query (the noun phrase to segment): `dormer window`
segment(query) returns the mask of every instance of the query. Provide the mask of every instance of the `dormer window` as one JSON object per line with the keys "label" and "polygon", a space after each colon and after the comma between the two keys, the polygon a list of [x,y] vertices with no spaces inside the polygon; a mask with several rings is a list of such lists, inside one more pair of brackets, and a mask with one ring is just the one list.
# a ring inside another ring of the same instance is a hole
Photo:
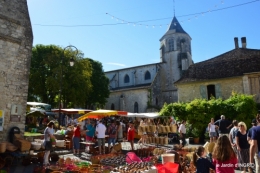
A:
{"label": "dormer window", "polygon": [[150,80],[151,79],[151,75],[149,71],[146,71],[145,76],[145,80]]}
{"label": "dormer window", "polygon": [[129,75],[127,73],[124,78],[124,83],[129,83],[130,81]]}
{"label": "dormer window", "polygon": [[170,51],[174,51],[174,39],[172,38],[171,37],[168,41],[168,50]]}

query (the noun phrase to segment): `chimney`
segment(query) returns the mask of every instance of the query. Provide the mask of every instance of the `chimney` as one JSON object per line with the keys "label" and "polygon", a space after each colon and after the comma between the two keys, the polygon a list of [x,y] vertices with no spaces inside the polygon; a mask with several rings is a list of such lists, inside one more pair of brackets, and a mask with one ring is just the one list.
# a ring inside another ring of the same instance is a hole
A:
{"label": "chimney", "polygon": [[246,48],[247,44],[246,41],[246,37],[242,37],[241,40],[242,44],[242,48]]}
{"label": "chimney", "polygon": [[235,45],[235,49],[238,49],[239,48],[238,41],[238,37],[235,37],[234,39]]}

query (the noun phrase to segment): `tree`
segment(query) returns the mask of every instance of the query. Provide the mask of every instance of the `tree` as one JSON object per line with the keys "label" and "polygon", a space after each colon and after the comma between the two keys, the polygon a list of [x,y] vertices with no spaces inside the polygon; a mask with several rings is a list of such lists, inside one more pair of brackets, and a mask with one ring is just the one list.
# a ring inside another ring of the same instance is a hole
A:
{"label": "tree", "polygon": [[108,98],[110,93],[109,90],[109,81],[107,77],[105,75],[102,64],[100,62],[87,58],[87,60],[91,63],[92,75],[90,78],[91,84],[92,84],[92,88],[91,92],[87,95],[87,97],[85,101],[85,107],[93,109],[93,106],[103,107],[104,106],[106,102],[106,98]]}
{"label": "tree", "polygon": [[[92,70],[91,69],[91,65],[89,61],[82,58],[84,56],[80,51],[76,56],[74,51],[68,48],[64,51],[61,47],[53,45],[36,45],[32,50],[32,56],[29,81],[28,98],[29,101],[39,101],[50,104],[54,106],[58,107],[60,86],[62,83],[61,98],[65,108],[68,105],[72,107],[82,105],[84,105],[86,98],[92,87],[90,79]],[[76,60],[74,67],[69,67],[69,60],[72,56]],[[62,69],[62,77],[61,74],[61,67]]]}

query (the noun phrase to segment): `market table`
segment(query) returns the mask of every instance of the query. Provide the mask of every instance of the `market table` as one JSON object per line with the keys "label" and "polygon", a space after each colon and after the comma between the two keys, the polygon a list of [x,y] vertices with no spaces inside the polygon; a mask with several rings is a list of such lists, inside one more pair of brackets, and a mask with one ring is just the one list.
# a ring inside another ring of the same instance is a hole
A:
{"label": "market table", "polygon": [[[24,132],[24,137],[26,137],[27,141],[29,139],[31,139],[33,141],[35,137],[38,137],[43,138],[44,134],[38,133]],[[29,141],[30,141],[31,140],[29,140]]]}
{"label": "market table", "polygon": [[95,143],[89,142],[80,142],[80,144],[82,144],[86,146],[87,147],[89,147],[89,151],[92,151],[90,150],[94,147],[92,146],[96,144]]}

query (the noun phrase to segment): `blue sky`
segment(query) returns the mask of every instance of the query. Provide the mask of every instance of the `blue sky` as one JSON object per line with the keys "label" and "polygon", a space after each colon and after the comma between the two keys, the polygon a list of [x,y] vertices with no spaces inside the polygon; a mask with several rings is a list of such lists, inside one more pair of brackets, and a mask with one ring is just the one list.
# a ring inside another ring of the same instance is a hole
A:
{"label": "blue sky", "polygon": [[34,45],[39,44],[53,44],[65,47],[69,45],[75,46],[84,53],[84,56],[95,60],[101,62],[105,71],[109,71],[123,68],[155,63],[160,61],[159,52],[160,39],[165,33],[171,21],[175,11],[175,15],[181,24],[183,28],[192,38],[192,58],[195,63],[211,58],[234,49],[234,37],[239,37],[239,45],[241,48],[241,37],[247,37],[247,48],[260,49],[260,0],[154,0],[27,0],[33,30],[34,40]]}

